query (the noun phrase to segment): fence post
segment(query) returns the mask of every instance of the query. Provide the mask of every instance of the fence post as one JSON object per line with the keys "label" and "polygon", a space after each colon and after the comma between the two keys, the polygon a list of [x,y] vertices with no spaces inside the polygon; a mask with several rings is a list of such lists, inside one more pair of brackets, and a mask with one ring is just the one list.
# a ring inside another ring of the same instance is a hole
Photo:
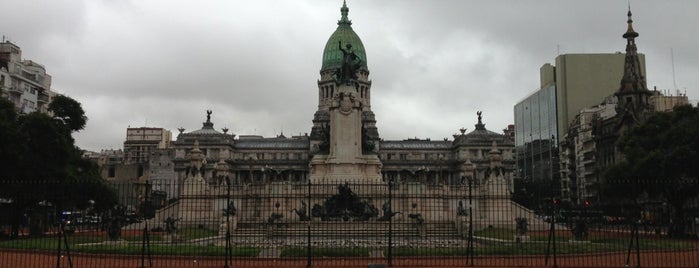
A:
{"label": "fence post", "polygon": [[230,225],[231,227],[230,220],[230,209],[231,203],[230,199],[231,195],[230,191],[231,189],[231,182],[229,176],[225,176],[227,186],[227,190],[226,203],[228,207],[226,209],[226,233],[225,250],[226,254],[225,259],[224,268],[229,268],[229,262],[232,262],[232,249],[231,240]]}
{"label": "fence post", "polygon": [[58,218],[59,222],[58,239],[57,259],[56,266],[58,268],[60,267],[62,242],[64,243],[66,250],[66,254],[68,258],[69,267],[73,267],[72,259],[70,253],[67,236],[65,228],[66,224],[63,220],[61,216],[62,216],[62,205],[59,201],[57,205],[58,209]]}
{"label": "fence post", "polygon": [[468,239],[467,246],[468,248],[467,253],[467,257],[470,261],[470,266],[474,266],[473,241],[473,221],[472,198],[472,187],[473,177],[469,175],[468,180],[468,188],[469,210],[469,220]]}
{"label": "fence post", "polygon": [[[393,237],[392,228],[392,215],[390,215],[388,221],[389,221],[388,232],[388,247],[387,252],[388,266],[393,266],[392,261],[392,235]],[[392,208],[392,194],[393,182],[391,179],[388,184],[388,201]]]}
{"label": "fence post", "polygon": [[548,263],[551,246],[553,251],[553,267],[557,267],[557,259],[556,244],[555,221],[557,209],[558,202],[559,202],[556,198],[552,198],[552,204],[550,226],[548,242],[546,256],[545,261],[545,265],[548,265]]}
{"label": "fence post", "polygon": [[[632,224],[631,235],[626,258],[626,262],[625,267],[629,267],[630,263],[631,253],[633,247],[634,239],[636,243],[635,251],[636,250],[637,265],[636,267],[640,268],[641,266],[640,254],[639,235],[639,226],[638,226],[640,218],[639,214],[639,219],[631,218],[633,222]],[[640,214],[640,210],[639,208],[639,212]]]}
{"label": "fence post", "polygon": [[141,263],[141,268],[145,268],[145,257],[147,253],[147,255],[149,264],[149,268],[153,266],[151,253],[149,232],[148,221],[150,214],[151,209],[151,205],[149,197],[150,185],[147,179],[145,185],[144,196],[144,200],[143,207],[145,211],[142,214],[144,225],[142,233]]}
{"label": "fence post", "polygon": [[309,203],[308,211],[309,219],[307,225],[307,263],[306,267],[311,267],[312,265],[312,256],[311,237],[311,224],[313,216],[311,212],[312,210],[312,204],[313,206],[311,199],[311,182],[309,178],[308,183],[308,205]]}

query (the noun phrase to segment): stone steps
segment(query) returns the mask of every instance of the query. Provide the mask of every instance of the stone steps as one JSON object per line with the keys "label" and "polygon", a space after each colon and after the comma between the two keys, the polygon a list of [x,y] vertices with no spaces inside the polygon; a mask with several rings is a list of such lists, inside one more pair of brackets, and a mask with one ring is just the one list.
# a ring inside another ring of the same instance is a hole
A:
{"label": "stone steps", "polygon": [[[388,235],[388,222],[371,222],[367,223],[347,222],[311,222],[311,235],[315,237],[360,237],[364,238],[371,237],[384,237]],[[307,236],[308,232],[308,227],[307,223],[279,223],[271,225],[264,223],[243,222],[238,224],[238,229],[234,231],[232,235],[237,236],[281,236],[298,237]],[[423,237],[436,237],[451,238],[459,236],[454,223],[448,222],[441,222],[437,223],[424,223],[421,228],[423,230]],[[392,232],[393,236],[420,236],[420,232],[414,223],[404,222],[393,223]]]}

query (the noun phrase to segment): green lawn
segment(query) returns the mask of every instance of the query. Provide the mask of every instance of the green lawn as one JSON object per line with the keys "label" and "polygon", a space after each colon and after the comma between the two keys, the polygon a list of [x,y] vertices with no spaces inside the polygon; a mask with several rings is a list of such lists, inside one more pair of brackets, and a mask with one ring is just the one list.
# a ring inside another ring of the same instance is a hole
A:
{"label": "green lawn", "polygon": [[[153,255],[166,255],[189,256],[225,256],[225,247],[210,245],[189,245],[183,244],[165,245],[159,244],[161,245],[151,245],[150,250]],[[100,245],[82,246],[74,247],[75,251],[100,254],[114,254],[137,255],[142,253],[142,245],[138,244],[131,244],[129,245]],[[233,247],[232,252],[233,256],[242,257],[255,257],[259,255],[260,249],[247,247]]]}
{"label": "green lawn", "polygon": [[508,240],[512,240],[514,239],[515,231],[511,229],[499,228],[486,228],[481,230],[475,231],[473,232],[473,236],[492,238],[497,239]]}
{"label": "green lawn", "polygon": [[[76,234],[68,237],[70,250],[77,252],[104,254],[141,254],[141,236],[135,236],[125,237],[133,243],[119,245],[93,244],[105,241],[105,237],[97,236],[81,236]],[[532,237],[532,242],[520,243],[508,243],[496,242],[476,243],[474,250],[474,255],[536,255],[545,254],[547,249],[546,236]],[[588,242],[569,242],[569,238],[562,237],[557,239],[557,254],[573,254],[624,251],[628,248],[629,238],[593,238]],[[173,255],[222,256],[226,254],[224,246],[187,244],[183,242],[172,244],[151,244],[151,252],[155,255]],[[57,248],[59,240],[55,237],[39,237],[0,241],[0,248],[53,251]],[[394,247],[392,251],[394,256],[465,256],[467,248],[458,247],[436,248]],[[344,248],[312,248],[313,257],[368,257],[371,251],[379,250],[387,255],[387,248],[348,247]],[[682,250],[695,248],[695,243],[691,241],[665,238],[640,238],[640,250]],[[514,234],[511,230],[491,228],[479,231],[477,235],[484,237],[498,238],[505,240],[511,239]],[[281,250],[281,257],[307,257],[307,247],[288,247]],[[192,239],[211,236],[213,231],[204,229],[190,229],[180,233],[181,237]],[[250,247],[234,247],[233,254],[240,257],[254,257],[259,255],[261,249]],[[152,240],[162,235],[158,234],[153,236]]]}
{"label": "green lawn", "polygon": [[[76,252],[106,254],[141,254],[142,247],[140,243],[133,243],[121,245],[115,245],[101,244],[97,245],[91,243],[97,243],[104,242],[106,238],[100,237],[76,236],[69,236],[68,239],[70,250]],[[225,248],[221,246],[205,245],[179,244],[151,244],[150,248],[153,255],[191,255],[214,256],[221,256],[225,255]],[[0,248],[16,249],[39,250],[53,251],[57,249],[58,245],[58,241],[56,237],[43,237],[39,238],[33,238],[10,240],[0,242]],[[260,249],[249,247],[235,247],[233,250],[233,256],[252,257],[259,255]],[[124,237],[126,241],[138,242],[142,240],[140,236],[132,236],[130,237]],[[60,246],[64,247],[63,242]]]}
{"label": "green lawn", "polygon": [[178,237],[181,241],[182,240],[186,241],[187,240],[203,238],[217,236],[218,234],[218,230],[212,230],[204,228],[182,228],[177,231]]}
{"label": "green lawn", "polygon": [[[350,248],[312,248],[312,256],[315,257],[367,257],[372,250],[371,248],[354,247]],[[307,247],[292,247],[290,248],[286,248],[281,251],[280,257],[307,257]]]}

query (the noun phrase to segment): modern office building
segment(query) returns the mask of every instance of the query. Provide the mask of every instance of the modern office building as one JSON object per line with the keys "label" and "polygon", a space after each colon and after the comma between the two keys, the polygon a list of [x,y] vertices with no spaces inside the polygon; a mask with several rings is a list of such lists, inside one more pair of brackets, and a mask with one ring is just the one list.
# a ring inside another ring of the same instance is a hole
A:
{"label": "modern office building", "polygon": [[[544,183],[549,184],[554,191],[553,195],[560,196],[565,199],[570,196],[571,182],[567,176],[561,176],[559,148],[559,144],[580,111],[586,108],[602,103],[606,97],[612,95],[619,86],[619,78],[624,75],[625,54],[619,53],[608,53],[606,54],[564,54],[556,57],[555,66],[547,63],[540,68],[540,88],[516,104],[514,109],[515,121],[515,140],[517,164],[516,178],[527,182],[540,184]],[[643,54],[638,54],[641,70],[645,72],[645,62]]]}

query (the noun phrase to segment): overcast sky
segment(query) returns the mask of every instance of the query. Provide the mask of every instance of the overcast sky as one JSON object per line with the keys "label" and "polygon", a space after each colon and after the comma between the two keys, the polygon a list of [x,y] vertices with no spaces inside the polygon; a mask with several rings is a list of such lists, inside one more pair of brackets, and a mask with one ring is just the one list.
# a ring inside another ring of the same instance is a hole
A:
{"label": "overcast sky", "polygon": [[[87,150],[122,149],[127,127],[163,127],[176,133],[179,126],[191,131],[200,128],[207,109],[213,110],[212,120],[217,128],[228,127],[233,133],[273,136],[282,132],[287,136],[311,132],[313,114],[317,108],[317,83],[323,49],[340,16],[341,0],[172,1],[141,0],[127,1],[105,0],[66,1],[0,0],[0,33],[22,48],[24,58],[44,64],[53,81],[52,89],[81,101],[89,119],[86,129],[76,135],[78,145]],[[513,105],[539,88],[539,68],[560,53],[612,53],[624,50],[626,41],[620,36],[626,31],[627,1],[608,0],[586,1],[498,1],[348,0],[349,16],[366,49],[372,87],[372,105],[381,137],[390,140],[418,137],[436,139],[450,137],[462,127],[473,130],[477,111],[482,110],[486,128],[498,132],[513,122]],[[699,1],[649,1],[631,0],[638,51],[646,54],[648,87],[675,91],[675,86],[695,103],[699,96]]]}

